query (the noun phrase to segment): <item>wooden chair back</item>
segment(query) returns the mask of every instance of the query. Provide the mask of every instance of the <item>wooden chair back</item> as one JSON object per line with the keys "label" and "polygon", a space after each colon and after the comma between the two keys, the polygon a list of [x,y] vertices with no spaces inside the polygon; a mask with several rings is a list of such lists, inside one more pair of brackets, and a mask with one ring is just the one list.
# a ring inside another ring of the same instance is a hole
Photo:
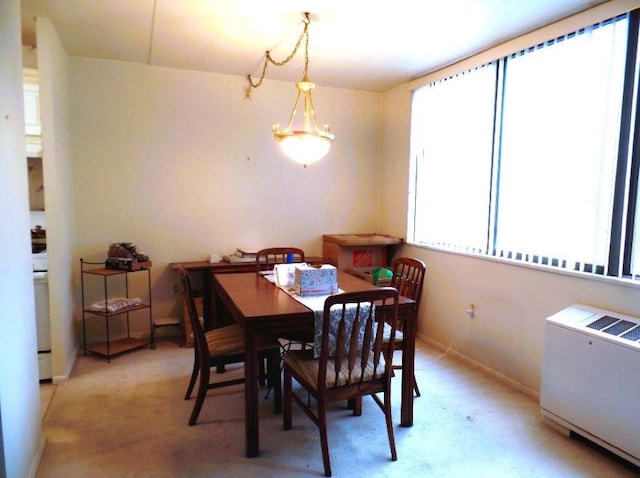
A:
{"label": "wooden chair back", "polygon": [[[410,298],[416,302],[415,307],[412,311],[414,321],[417,321],[417,316],[421,301],[426,268],[425,263],[418,259],[407,257],[399,257],[394,262],[391,286],[397,289],[400,296]],[[396,337],[390,340],[395,350],[399,350],[404,348],[404,335],[398,331]],[[413,382],[416,396],[420,396],[419,388],[414,373]],[[395,369],[402,369],[402,365],[398,364],[392,366]]]}
{"label": "wooden chair back", "polygon": [[271,270],[275,264],[287,263],[289,254],[291,254],[293,258],[292,262],[297,263],[305,261],[305,255],[303,250],[293,247],[275,247],[273,248],[266,248],[257,252],[256,257],[256,271],[258,272],[266,270]]}
{"label": "wooden chair back", "polygon": [[410,298],[416,302],[415,310],[417,311],[421,301],[424,279],[426,268],[425,263],[418,259],[407,257],[399,257],[394,261],[393,274],[391,282],[391,286],[397,289],[400,296]]}
{"label": "wooden chair back", "polygon": [[196,352],[201,363],[208,363],[209,357],[208,348],[204,332],[203,324],[200,321],[195,303],[191,282],[189,274],[184,267],[180,266],[176,268],[181,280],[183,292],[183,297],[187,312],[188,317],[185,319],[190,321],[194,336],[194,345],[196,348]]}
{"label": "wooden chair back", "polygon": [[385,360],[385,356],[390,356],[392,343],[383,341],[385,321],[395,325],[398,319],[398,291],[391,286],[364,291],[343,293],[330,296],[326,299],[323,314],[322,337],[319,353],[318,390],[321,395],[323,389],[357,386],[366,395],[366,383],[378,381],[388,385],[392,375],[391,362]]}

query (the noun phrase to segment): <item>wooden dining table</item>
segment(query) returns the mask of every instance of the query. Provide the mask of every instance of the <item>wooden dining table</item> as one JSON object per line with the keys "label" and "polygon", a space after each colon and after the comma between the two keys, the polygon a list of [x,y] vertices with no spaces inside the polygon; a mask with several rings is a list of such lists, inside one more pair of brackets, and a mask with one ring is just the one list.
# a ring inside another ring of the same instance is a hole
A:
{"label": "wooden dining table", "polygon": [[[267,336],[309,342],[313,342],[314,314],[312,310],[259,274],[252,272],[233,274],[213,274],[216,300],[220,300],[228,312],[244,331],[245,353],[244,367],[245,379],[244,395],[245,403],[245,426],[246,456],[251,458],[259,455],[259,414],[258,365],[256,345],[256,337]],[[404,339],[402,364],[401,426],[413,426],[413,403],[415,336],[415,301],[401,296],[399,304],[399,311]],[[338,285],[340,289],[347,292],[372,289],[377,286],[342,271],[338,271]]]}

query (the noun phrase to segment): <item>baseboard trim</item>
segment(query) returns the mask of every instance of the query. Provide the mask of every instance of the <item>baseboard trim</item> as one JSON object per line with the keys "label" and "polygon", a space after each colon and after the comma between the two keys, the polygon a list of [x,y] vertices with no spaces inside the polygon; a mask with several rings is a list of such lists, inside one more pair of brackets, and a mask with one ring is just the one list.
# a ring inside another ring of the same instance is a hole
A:
{"label": "baseboard trim", "polygon": [[41,438],[37,449],[32,461],[31,466],[28,475],[29,478],[35,478],[46,446],[46,439],[44,435],[43,435],[41,430]]}
{"label": "baseboard trim", "polygon": [[80,347],[76,344],[69,358],[66,362],[66,369],[64,375],[57,375],[52,378],[52,383],[56,383],[68,380],[72,372],[77,356],[80,352]]}
{"label": "baseboard trim", "polygon": [[491,368],[486,365],[448,347],[422,334],[418,333],[416,338],[431,346],[464,363],[473,368],[480,370],[481,372],[491,376],[499,381],[539,402],[540,395],[538,391],[532,389],[509,377]]}

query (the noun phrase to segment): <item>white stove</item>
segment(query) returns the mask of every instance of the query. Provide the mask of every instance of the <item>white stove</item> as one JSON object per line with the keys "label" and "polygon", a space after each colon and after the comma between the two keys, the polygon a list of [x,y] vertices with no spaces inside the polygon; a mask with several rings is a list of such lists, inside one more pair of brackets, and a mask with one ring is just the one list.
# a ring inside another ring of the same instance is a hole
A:
{"label": "white stove", "polygon": [[48,269],[47,258],[47,252],[46,250],[39,253],[32,253],[32,264],[34,272],[40,272],[44,271],[45,273]]}
{"label": "white stove", "polygon": [[51,336],[49,314],[49,303],[47,251],[32,254],[36,316],[39,374],[39,380],[48,380],[52,378],[51,350]]}

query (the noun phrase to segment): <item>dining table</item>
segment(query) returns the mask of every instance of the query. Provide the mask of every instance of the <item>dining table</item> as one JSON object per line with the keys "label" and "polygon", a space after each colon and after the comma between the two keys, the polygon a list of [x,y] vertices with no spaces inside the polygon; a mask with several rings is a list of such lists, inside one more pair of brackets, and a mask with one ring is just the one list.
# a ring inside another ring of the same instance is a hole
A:
{"label": "dining table", "polygon": [[[313,343],[314,327],[314,312],[290,294],[257,272],[232,274],[213,274],[213,285],[215,289],[216,300],[220,300],[225,309],[243,330],[245,350],[244,370],[245,378],[244,396],[245,406],[245,436],[246,456],[250,458],[259,456],[259,408],[258,367],[256,339],[261,336],[265,336]],[[399,305],[399,315],[403,336],[401,411],[401,426],[413,426],[413,403],[415,336],[415,301],[400,296]],[[346,292],[367,290],[378,286],[340,270],[337,275],[339,289]]]}
{"label": "dining table", "polygon": [[[195,279],[195,283],[201,285],[200,293],[202,297],[204,326],[206,331],[212,328],[216,328],[230,324],[222,322],[224,319],[219,311],[214,310],[216,303],[212,278],[214,274],[226,274],[252,272],[256,271],[256,265],[255,260],[251,261],[241,260],[243,261],[229,262],[225,260],[220,260],[212,262],[208,260],[206,261],[186,261],[174,262],[170,264],[173,271],[177,272],[181,269],[185,269]],[[305,256],[305,262],[309,264],[322,264],[324,258],[316,256]]]}

